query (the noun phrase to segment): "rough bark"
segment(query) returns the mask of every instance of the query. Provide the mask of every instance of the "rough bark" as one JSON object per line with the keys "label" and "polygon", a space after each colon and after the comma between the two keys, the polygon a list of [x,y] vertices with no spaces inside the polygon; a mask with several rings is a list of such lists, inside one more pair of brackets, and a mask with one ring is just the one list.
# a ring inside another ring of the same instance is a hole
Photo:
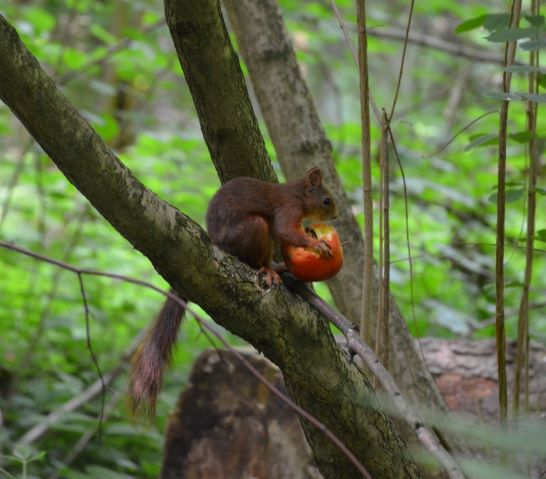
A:
{"label": "rough bark", "polygon": [[[474,414],[487,422],[495,423],[498,418],[499,410],[496,353],[495,341],[489,340],[442,340],[427,338],[422,342],[425,355],[436,382],[450,410]],[[546,382],[542,380],[546,375],[546,347],[537,343],[530,343],[530,413],[546,412]],[[511,342],[506,344],[507,373],[509,397],[509,402],[513,401],[511,395],[514,389],[516,343]]]}
{"label": "rough bark", "polygon": [[[91,127],[61,93],[23,44],[14,29],[0,15],[0,97],[19,119],[65,175],[104,217],[137,249],[149,259],[160,274],[181,294],[200,305],[221,325],[250,342],[280,367],[293,397],[305,409],[317,417],[344,442],[363,463],[374,477],[418,477],[415,465],[394,426],[378,409],[375,397],[368,382],[337,346],[324,319],[306,303],[290,293],[283,287],[267,289],[250,268],[212,246],[206,233],[191,219],[153,194],[115,156]],[[350,463],[319,431],[309,436],[319,466],[326,477],[359,477]]]}
{"label": "rough bark", "polygon": [[195,105],[197,110],[203,135],[222,183],[237,176],[250,176],[264,180],[276,182],[277,178],[271,166],[257,121],[252,108],[238,59],[229,39],[221,11],[219,2],[208,0],[192,0],[178,1],[166,0],[165,5],[166,20]]}
{"label": "rough bark", "polygon": [[[161,479],[256,478],[314,479],[321,476],[314,466],[311,456],[294,412],[276,398],[227,351],[207,351],[194,364],[189,386],[181,393],[175,412],[170,419],[166,438]],[[427,338],[421,343],[436,383],[450,410],[459,413],[469,414],[486,423],[496,425],[498,415],[498,390],[495,342],[491,340],[447,340]],[[530,404],[532,413],[539,414],[546,410],[546,382],[540,380],[546,375],[546,347],[531,343],[530,372]],[[253,351],[244,355],[257,369],[279,388],[283,388],[282,376],[276,367]],[[515,354],[515,344],[507,344],[509,392],[513,390]],[[544,464],[537,461],[532,467],[537,476],[544,468]]]}
{"label": "rough bark", "polygon": [[[180,396],[176,408],[169,421],[166,437],[161,479],[226,479],[230,478],[245,479],[281,478],[286,479],[316,479],[321,478],[294,412],[270,393],[229,351],[207,351],[201,355],[194,365],[188,386]],[[286,393],[280,372],[272,363],[254,353],[245,354],[247,360],[270,381]]]}
{"label": "rough bark", "polygon": [[[358,325],[360,318],[360,300],[362,292],[363,240],[360,230],[352,212],[352,206],[347,197],[334,165],[332,146],[325,133],[300,68],[296,60],[293,45],[284,25],[281,13],[275,0],[224,0],[231,23],[236,34],[242,55],[247,65],[254,90],[284,173],[288,179],[300,177],[311,165],[317,165],[327,172],[324,180],[333,193],[340,213],[340,218],[335,224],[343,241],[349,244],[344,250],[346,260],[342,269],[328,284],[337,305],[342,313]],[[390,325],[391,339],[389,364],[391,372],[405,396],[416,403],[425,403],[440,409],[446,408],[426,366],[417,349],[395,300],[390,296]],[[377,271],[375,267],[372,296],[374,300],[372,311],[377,309],[376,300],[379,296],[379,285]]]}

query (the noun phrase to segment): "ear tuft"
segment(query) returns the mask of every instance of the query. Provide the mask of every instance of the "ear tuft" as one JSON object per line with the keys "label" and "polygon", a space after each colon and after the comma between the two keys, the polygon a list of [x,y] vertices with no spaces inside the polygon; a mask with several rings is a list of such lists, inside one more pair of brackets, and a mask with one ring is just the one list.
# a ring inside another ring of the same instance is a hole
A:
{"label": "ear tuft", "polygon": [[314,186],[320,186],[322,182],[322,172],[319,167],[313,167],[307,172],[306,177],[309,182]]}

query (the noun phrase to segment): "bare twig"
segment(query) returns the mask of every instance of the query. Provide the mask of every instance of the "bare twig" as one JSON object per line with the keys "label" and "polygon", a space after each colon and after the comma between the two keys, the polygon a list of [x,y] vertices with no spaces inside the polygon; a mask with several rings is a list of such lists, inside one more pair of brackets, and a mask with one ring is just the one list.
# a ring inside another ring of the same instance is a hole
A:
{"label": "bare twig", "polygon": [[[150,283],[123,275],[98,271],[93,269],[79,268],[63,262],[31,251],[7,242],[0,241],[0,247],[15,251],[20,253],[70,271],[78,275],[87,275],[105,277],[139,285],[153,290],[174,301],[191,314],[201,327],[208,331],[220,341],[229,351],[235,355],[248,370],[276,396],[298,414],[304,418],[329,438],[332,443],[338,448],[366,479],[372,479],[367,470],[351,451],[322,423],[312,415],[297,405],[270,382],[246,360],[242,354],[230,346],[223,336],[189,307],[186,302],[173,293],[164,291]],[[40,437],[67,412],[71,411],[83,404],[100,392],[102,387],[102,382],[98,380],[83,393],[69,401],[52,413],[47,416],[45,420],[27,432],[17,443],[24,445],[29,445]],[[104,376],[104,382],[107,386],[120,374],[124,364]],[[131,355],[141,342],[144,333],[132,343]]]}
{"label": "bare twig", "polygon": [[[526,262],[518,316],[518,330],[516,351],[515,378],[513,396],[514,400],[513,407],[516,418],[519,413],[521,385],[521,373],[525,362],[527,366],[525,370],[525,403],[527,412],[529,403],[528,388],[529,371],[528,367],[529,345],[529,293],[532,276],[533,260],[533,253],[535,230],[536,202],[536,190],[538,165],[539,159],[536,134],[537,127],[538,102],[527,100],[527,130],[532,135],[528,145],[529,161],[527,201],[527,225],[526,248]],[[530,51],[530,65],[536,69],[529,72],[529,95],[538,93],[538,76],[537,71],[539,64],[539,51]],[[531,0],[531,14],[537,17],[540,13],[538,0]]]}
{"label": "bare twig", "polygon": [[389,134],[393,150],[401,175],[403,187],[404,199],[405,228],[406,242],[408,254],[408,259],[410,283],[410,299],[412,315],[412,318],[414,325],[421,358],[424,364],[427,364],[419,336],[420,336],[417,321],[415,307],[415,301],[413,276],[413,259],[411,250],[411,246],[409,224],[409,211],[408,196],[407,183],[404,170],[402,164],[395,142],[392,130],[389,124]]}
{"label": "bare twig", "polygon": [[100,442],[102,435],[102,424],[104,416],[104,411],[106,388],[103,374],[99,365],[98,359],[92,347],[90,327],[90,311],[84,284],[82,274],[77,274],[83,304],[86,330],[86,344],[101,384],[101,404],[99,416],[98,436]]}
{"label": "bare twig", "polygon": [[9,211],[12,195],[14,190],[16,186],[20,175],[25,165],[25,157],[27,153],[34,143],[34,139],[29,138],[24,144],[19,154],[15,168],[12,174],[7,186],[5,195],[0,212],[0,230],[2,226],[6,217]]}
{"label": "bare twig", "polygon": [[[499,416],[501,425],[505,425],[507,418],[507,388],[505,342],[504,305],[504,261],[506,182],[506,150],[509,101],[503,100],[501,107],[499,133],[499,145],[497,197],[496,274],[496,331],[499,395]],[[503,92],[507,94],[510,90],[511,74],[505,68],[514,64],[516,48],[516,41],[506,42],[503,78]],[[513,0],[509,27],[518,27],[521,10],[521,0]]]}
{"label": "bare twig", "polygon": [[[384,201],[385,197],[384,180],[386,160],[385,159],[387,153],[388,127],[382,119],[379,156],[378,215],[378,226],[379,232],[378,236],[379,242],[378,247],[379,251],[378,270],[379,291],[377,305],[375,338],[374,345],[374,351],[379,360],[384,364],[383,348],[387,345],[384,342],[383,333],[384,323],[389,320],[384,314],[384,307],[385,299],[384,290],[385,286],[384,269]],[[377,388],[377,378],[374,377],[373,385]],[[382,113],[386,115],[385,110],[382,108]]]}
{"label": "bare twig", "polygon": [[[492,326],[496,325],[496,318],[497,317],[493,316],[486,319],[475,322],[468,324],[468,331],[462,335],[463,338],[470,338],[474,332]],[[542,309],[546,307],[546,302],[539,302],[528,305],[528,310]],[[518,314],[520,308],[515,308],[513,309],[505,310],[505,316],[514,316]]]}
{"label": "bare twig", "polygon": [[331,0],[332,8],[337,19],[341,30],[344,36],[346,42],[352,55],[354,61],[357,66],[358,64],[358,58],[356,50],[352,41],[345,22],[341,13],[337,5],[336,0]]}
{"label": "bare twig", "polygon": [[381,217],[380,226],[380,253],[382,261],[381,285],[378,312],[376,343],[376,351],[382,351],[377,356],[387,370],[389,366],[389,346],[390,342],[389,333],[389,318],[390,260],[389,199],[390,192],[389,187],[388,141],[389,119],[385,110],[383,110],[383,120],[381,132],[380,163],[381,178],[380,180],[381,194],[380,192],[381,202],[380,213]]}
{"label": "bare twig", "polygon": [[[56,269],[48,280],[51,287],[43,299],[45,304],[41,309],[34,330],[27,343],[24,351],[21,355],[14,370],[16,373],[10,385],[7,395],[7,399],[8,403],[12,400],[22,378],[28,371],[39,343],[47,326],[47,320],[54,302],[62,285],[62,269]],[[88,206],[86,204],[81,207],[75,208],[74,212],[65,218],[65,224],[60,230],[55,233],[55,237],[59,237],[62,235],[65,239],[65,249],[62,256],[64,261],[69,261],[83,231],[80,226],[84,218],[88,211]],[[37,281],[33,281],[31,286],[25,293],[25,295],[31,297]],[[73,233],[67,238],[66,224],[75,227]],[[22,317],[25,317],[28,313],[30,302],[28,302],[26,306],[27,311],[23,312]],[[37,273],[31,275],[35,278]]]}
{"label": "bare twig", "polygon": [[[463,43],[455,43],[451,42],[425,34],[413,32],[408,38],[408,43],[434,49],[451,55],[460,57],[479,62],[483,62],[501,64],[503,63],[503,58],[495,52],[491,52],[485,51],[478,46],[469,46]],[[401,41],[405,41],[406,34],[404,30],[395,28],[386,28],[382,27],[369,30],[369,35],[375,37],[388,40]]]}
{"label": "bare twig", "polygon": [[[49,479],[57,479],[59,478],[63,468],[69,465],[82,453],[97,431],[98,429],[100,435],[100,424],[98,425],[94,424],[85,432],[67,454],[65,455],[57,469],[49,476]],[[123,395],[123,391],[117,391],[106,405],[104,408],[104,420],[108,419],[114,408],[119,402]]]}
{"label": "bare twig", "polygon": [[378,380],[399,414],[401,419],[413,430],[427,451],[444,467],[448,477],[452,479],[464,479],[464,475],[454,460],[434,434],[428,430],[423,421],[412,409],[403,397],[393,378],[381,363],[370,347],[362,340],[355,327],[349,320],[332,308],[302,283],[289,274],[283,272],[282,276],[284,284],[303,298],[323,315],[343,333],[347,341],[347,346],[351,354],[356,354],[365,364]]}
{"label": "bare twig", "polygon": [[[109,386],[124,370],[128,361],[141,342],[146,332],[142,331],[130,345],[121,357],[117,366],[103,376],[104,377],[95,381],[77,396],[71,399],[49,414],[39,423],[30,429],[15,442],[24,446],[29,446],[40,438],[53,426],[61,421],[66,414],[77,409],[87,403],[102,391],[104,387]],[[77,269],[66,264],[29,251],[9,244],[10,243],[0,242],[0,247],[10,249],[63,268],[78,274]],[[81,270],[80,274],[85,274],[88,272]]]}
{"label": "bare twig", "polygon": [[410,28],[413,15],[415,1],[411,0],[410,7],[403,45],[402,57],[401,58],[399,73],[393,101],[388,119],[389,125],[392,120],[394,114],[397,101],[399,94],[405,61],[408,42]]}
{"label": "bare twig", "polygon": [[366,7],[365,0],[357,0],[358,44],[358,59],[360,86],[361,130],[363,197],[364,221],[364,259],[362,289],[361,318],[361,335],[367,343],[371,345],[372,303],[373,258],[373,208],[371,162],[370,113],[370,107],[366,23]]}
{"label": "bare twig", "polygon": [[[102,66],[116,53],[128,47],[134,40],[128,37],[125,37],[116,44],[112,46],[101,56],[97,58],[91,59],[76,70],[70,71],[62,75],[57,80],[58,85],[64,85],[81,75],[94,66]],[[141,29],[143,34],[147,34],[157,29],[166,25],[165,19],[163,18],[160,20]]]}
{"label": "bare twig", "polygon": [[465,93],[467,92],[467,85],[473,69],[473,65],[469,64],[464,68],[460,69],[453,81],[449,90],[447,101],[445,103],[442,114],[445,122],[445,127],[446,134],[451,131],[456,120],[457,114],[460,110],[459,106],[464,98]]}
{"label": "bare twig", "polygon": [[443,145],[438,149],[424,157],[428,158],[436,156],[446,150],[453,141],[459,136],[471,127],[476,123],[485,117],[499,112],[497,110],[493,110],[487,112],[480,115],[476,118],[472,120],[465,125],[459,130]]}

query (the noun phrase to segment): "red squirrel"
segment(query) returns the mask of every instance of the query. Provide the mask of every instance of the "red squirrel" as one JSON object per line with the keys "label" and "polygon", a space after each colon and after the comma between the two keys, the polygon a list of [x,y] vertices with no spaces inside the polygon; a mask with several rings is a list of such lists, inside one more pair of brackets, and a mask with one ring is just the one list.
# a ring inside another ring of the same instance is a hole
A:
{"label": "red squirrel", "polygon": [[[230,180],[221,187],[210,201],[206,216],[207,231],[213,243],[226,252],[233,255],[265,275],[266,282],[269,286],[281,284],[279,273],[286,269],[283,263],[272,266],[273,240],[280,243],[313,248],[321,255],[330,256],[331,252],[327,244],[307,235],[302,228],[302,220],[323,220],[337,217],[336,206],[331,194],[322,184],[322,171],[315,167],[308,171],[304,178],[285,184],[274,184],[247,177],[241,177]],[[167,299],[135,357],[130,387],[130,396],[133,412],[154,413],[156,401],[162,382],[162,376],[171,356],[184,310],[173,300]]]}

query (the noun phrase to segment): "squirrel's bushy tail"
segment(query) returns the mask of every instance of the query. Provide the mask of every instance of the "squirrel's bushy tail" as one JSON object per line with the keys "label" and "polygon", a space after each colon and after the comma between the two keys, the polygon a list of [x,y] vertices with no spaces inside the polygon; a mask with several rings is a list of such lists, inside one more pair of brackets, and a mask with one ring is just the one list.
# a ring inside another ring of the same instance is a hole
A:
{"label": "squirrel's bushy tail", "polygon": [[[149,331],[134,357],[129,392],[129,399],[131,408],[134,415],[141,415],[154,416],[157,398],[162,385],[163,375],[171,359],[181,321],[186,310],[171,298],[167,298]],[[174,290],[170,290],[171,294],[177,294]]]}

